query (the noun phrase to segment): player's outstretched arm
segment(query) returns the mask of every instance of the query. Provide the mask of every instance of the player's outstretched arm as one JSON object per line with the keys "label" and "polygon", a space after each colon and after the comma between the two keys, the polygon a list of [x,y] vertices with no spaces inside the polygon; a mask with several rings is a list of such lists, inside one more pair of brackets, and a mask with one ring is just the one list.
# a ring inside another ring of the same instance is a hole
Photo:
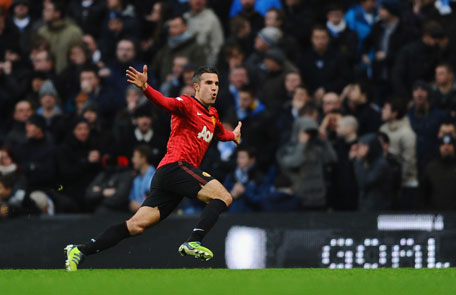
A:
{"label": "player's outstretched arm", "polygon": [[235,135],[234,142],[238,145],[240,144],[241,140],[241,132],[242,122],[239,121],[236,127],[233,131],[234,135]]}
{"label": "player's outstretched arm", "polygon": [[183,98],[173,99],[166,97],[161,93],[153,88],[148,86],[147,79],[148,79],[147,72],[147,65],[144,65],[142,73],[137,70],[131,66],[126,70],[127,81],[132,84],[140,88],[145,95],[147,99],[165,110],[171,113],[183,113],[185,108],[183,102]]}
{"label": "player's outstretched arm", "polygon": [[143,73],[138,72],[136,69],[131,66],[126,71],[126,75],[128,79],[127,81],[132,84],[144,91],[147,89],[147,78],[148,80],[147,73],[147,65],[143,65]]}

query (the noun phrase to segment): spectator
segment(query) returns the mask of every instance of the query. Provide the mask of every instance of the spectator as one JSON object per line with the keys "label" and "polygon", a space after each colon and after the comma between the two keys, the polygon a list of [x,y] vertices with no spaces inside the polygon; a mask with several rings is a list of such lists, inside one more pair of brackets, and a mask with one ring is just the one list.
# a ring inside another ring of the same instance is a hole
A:
{"label": "spectator", "polygon": [[284,31],[289,32],[299,43],[301,48],[307,48],[309,44],[311,33],[311,29],[313,25],[317,19],[316,15],[313,9],[314,7],[313,5],[309,5],[308,1],[300,0],[284,0],[284,6],[285,18]]}
{"label": "spectator", "polygon": [[249,82],[249,78],[247,70],[244,66],[241,65],[230,68],[229,75],[228,84],[225,88],[222,83],[222,85],[220,88],[216,105],[217,109],[222,117],[229,110],[233,108],[238,108],[239,92],[242,87],[246,86]]}
{"label": "spectator", "polygon": [[444,109],[448,109],[456,103],[456,83],[454,79],[454,73],[453,69],[451,65],[446,63],[440,63],[435,69],[435,82],[432,87],[433,105],[439,108]]}
{"label": "spectator", "polygon": [[358,201],[358,187],[354,170],[354,158],[358,141],[357,131],[358,129],[358,123],[355,117],[351,116],[344,116],[338,121],[337,128],[337,132],[338,140],[335,141],[334,148],[337,155],[337,162],[334,166],[332,184],[328,193],[328,199],[330,207],[337,211],[354,211],[357,209]]}
{"label": "spectator", "polygon": [[33,113],[32,106],[30,102],[24,100],[18,102],[15,106],[13,117],[14,121],[12,126],[10,130],[5,139],[5,145],[9,147],[14,150],[19,146],[25,143],[27,139],[26,137],[25,124],[26,122]]}
{"label": "spectator", "polygon": [[140,207],[142,203],[147,196],[149,192],[152,179],[155,172],[155,167],[151,163],[151,152],[150,147],[142,145],[135,147],[132,159],[133,167],[139,174],[134,178],[133,183],[129,196],[129,208],[131,212],[136,212]]}
{"label": "spectator", "polygon": [[408,116],[406,116],[407,108],[404,101],[397,97],[388,99],[383,107],[382,112],[382,119],[385,123],[380,127],[380,131],[385,133],[389,139],[389,152],[399,160],[402,172],[401,178],[402,180],[402,192],[399,200],[398,209],[403,210],[411,210],[416,203],[415,197],[418,186],[418,181],[416,149],[417,137],[414,131],[412,130]]}
{"label": "spectator", "polygon": [[224,182],[224,185],[231,194],[234,200],[232,206],[230,206],[230,212],[245,212],[260,211],[261,206],[266,196],[269,192],[272,184],[271,177],[263,173],[256,165],[256,158],[254,150],[248,147],[240,147],[237,152],[237,164],[235,170],[227,176]]}
{"label": "spectator", "polygon": [[[128,86],[130,85],[125,77],[125,73],[127,69],[131,66],[139,70],[141,67],[143,65],[136,61],[136,51],[135,44],[132,40],[128,39],[121,39],[116,45],[115,59],[112,61],[107,63],[106,67],[100,70],[99,75],[104,78],[107,85],[116,85],[118,95],[119,94],[123,97]],[[153,75],[149,75],[148,82],[150,85],[154,85],[155,83]]]}
{"label": "spectator", "polygon": [[287,100],[289,103],[292,99],[296,89],[301,85],[302,85],[302,79],[298,71],[290,71],[286,73],[285,78],[284,85],[286,92]]}
{"label": "spectator", "polygon": [[[40,199],[44,196],[46,203],[47,201],[47,196],[43,193],[33,192],[29,194],[22,190],[14,190],[14,178],[10,175],[5,175],[0,177],[0,220],[6,218],[10,218],[15,217],[21,215],[40,214],[41,210],[34,200]],[[44,208],[46,213],[49,209]]]}
{"label": "spectator", "polygon": [[293,126],[292,135],[290,141],[281,147],[277,154],[277,161],[282,170],[291,180],[293,184],[293,192],[301,198],[301,203],[304,208],[311,209],[324,209],[327,205],[326,194],[325,171],[325,165],[337,162],[336,153],[327,141],[318,137],[318,126],[311,118],[303,117],[296,120]]}
{"label": "spectator", "polygon": [[152,63],[152,67],[161,82],[166,81],[167,76],[171,73],[172,65],[175,56],[186,56],[189,60],[191,62],[197,65],[202,65],[206,63],[206,56],[204,53],[204,49],[196,42],[196,38],[188,30],[187,24],[185,20],[181,15],[170,19],[169,24],[169,35],[167,44],[157,52]]}
{"label": "spectator", "polygon": [[408,207],[412,209],[416,209],[414,202],[416,201],[416,195],[414,191],[413,194],[408,194],[407,191],[402,191],[402,166],[400,158],[389,152],[390,148],[390,138],[386,133],[379,131],[377,134],[383,149],[383,154],[391,170],[392,188],[392,209],[399,210],[403,210]]}
{"label": "spectator", "polygon": [[99,48],[97,42],[92,35],[86,34],[82,36],[82,40],[86,45],[89,51],[90,55],[89,54],[92,63],[95,64],[100,67],[100,68],[104,66],[101,50]]}
{"label": "spectator", "polygon": [[85,1],[71,1],[68,5],[68,14],[71,19],[78,25],[85,34],[90,34],[96,38],[100,37],[103,23],[107,10],[106,6],[105,1],[97,0],[87,0]]}
{"label": "spectator", "polygon": [[64,100],[63,104],[65,104],[69,98],[77,94],[79,90],[79,73],[83,67],[87,65],[92,63],[90,58],[90,54],[88,49],[85,43],[81,40],[77,40],[72,42],[69,46],[67,57],[68,59],[68,64],[57,77],[56,85],[58,85],[59,93]]}
{"label": "spectator", "polygon": [[97,138],[97,141],[99,149],[102,154],[107,153],[112,153],[118,150],[114,143],[115,142],[112,134],[112,130],[110,125],[103,121],[99,114],[99,109],[95,102],[90,102],[86,104],[82,110],[81,115],[82,118],[86,119],[89,124],[90,129],[90,133],[92,137]]}
{"label": "spectator", "polygon": [[445,113],[441,110],[432,106],[430,102],[430,88],[426,82],[422,81],[416,81],[413,86],[413,103],[407,114],[409,118],[412,128],[416,134],[417,138],[417,166],[419,175],[421,174],[428,161],[435,157],[437,153],[438,141],[436,136],[440,125],[445,118]]}
{"label": "spectator", "polygon": [[81,115],[83,108],[88,102],[95,102],[99,108],[101,118],[108,124],[110,124],[118,110],[122,109],[125,105],[124,96],[117,91],[117,85],[111,85],[107,86],[100,78],[98,74],[98,68],[93,65],[86,65],[81,70],[79,75],[80,87],[80,92],[69,100],[66,107],[66,111],[72,113],[79,115]]}
{"label": "spectator", "polygon": [[224,42],[224,33],[219,19],[212,9],[206,7],[206,0],[189,0],[190,10],[183,15],[187,20],[189,31],[196,36],[196,42],[204,48],[207,59],[206,64],[212,66],[216,65],[219,52]]}
{"label": "spectator", "polygon": [[270,124],[271,117],[266,108],[256,96],[254,88],[252,86],[246,85],[239,90],[238,101],[238,107],[235,111],[233,110],[230,112],[237,114],[238,120],[242,121],[243,127],[243,143],[257,150],[261,150],[256,159],[257,166],[265,172],[268,171],[273,157],[277,148],[277,143],[275,140],[277,133],[273,125]]}
{"label": "spectator", "polygon": [[86,193],[86,198],[90,208],[94,208],[96,213],[107,213],[119,211],[123,212],[127,211],[128,205],[128,198],[134,176],[131,169],[123,163],[118,166],[118,162],[124,159],[121,157],[117,157],[112,154],[106,154],[103,158],[103,169],[95,178],[89,186]]}
{"label": "spectator", "polygon": [[282,174],[275,178],[273,187],[272,192],[265,197],[261,205],[261,211],[270,212],[281,212],[300,211],[302,208],[301,203],[301,199],[293,192],[292,183],[290,178]]}
{"label": "spectator", "polygon": [[424,24],[421,39],[413,42],[403,47],[397,54],[392,71],[391,80],[393,84],[394,93],[402,97],[408,97],[409,94],[415,81],[420,80],[430,81],[437,62],[436,56],[438,48],[436,47],[437,39],[443,33],[440,25],[432,20]]}
{"label": "spectator", "polygon": [[[255,5],[258,1],[258,3],[263,1],[261,0],[235,0],[231,7],[230,13],[230,17],[240,16],[246,19],[249,23],[252,30],[255,35],[263,26],[263,17],[256,8]],[[263,12],[266,13],[266,11]]]}
{"label": "spectator", "polygon": [[18,165],[13,159],[12,154],[10,149],[5,147],[5,148],[0,149],[0,176],[3,175],[11,175],[9,174],[15,175],[18,173],[18,169],[19,169]]}
{"label": "spectator", "polygon": [[60,144],[63,140],[66,133],[66,120],[58,102],[59,98],[56,90],[53,84],[50,80],[46,80],[41,87],[39,92],[40,98],[40,107],[38,108],[36,113],[44,118],[46,123],[46,130],[50,133],[53,143]]}
{"label": "spectator", "polygon": [[64,188],[63,192],[68,198],[59,197],[56,201],[56,205],[59,211],[66,212],[86,212],[85,198],[84,198],[87,188],[101,169],[101,157],[96,140],[90,133],[90,127],[88,121],[82,118],[77,118],[74,123],[71,132],[67,137],[62,145],[57,149],[56,156],[58,163],[58,170],[59,182]]}
{"label": "spectator", "polygon": [[134,124],[127,134],[118,139],[120,140],[117,144],[121,150],[121,154],[130,158],[133,154],[135,147],[139,145],[145,145],[149,147],[150,151],[150,155],[148,155],[148,160],[151,165],[157,166],[164,155],[166,151],[166,139],[158,130],[153,129],[153,124],[155,119],[148,105],[144,105],[136,109],[134,113]]}
{"label": "spectator", "polygon": [[164,95],[168,97],[175,97],[179,96],[178,90],[182,88],[183,85],[182,76],[184,68],[189,62],[188,58],[185,56],[175,56],[173,60],[173,64],[171,73],[166,77],[166,80],[161,83],[160,88],[160,92]]}
{"label": "spectator", "polygon": [[286,89],[284,88],[286,72],[293,69],[286,69],[286,57],[282,51],[278,49],[271,49],[265,52],[263,64],[265,68],[265,76],[257,83],[262,86],[258,94],[258,95],[266,105],[268,109],[275,113],[287,102]]}
{"label": "spectator", "polygon": [[55,64],[54,57],[48,49],[43,49],[41,50],[32,51],[31,56],[32,63],[34,72],[38,72],[42,73],[47,76],[45,78],[50,79],[54,81],[56,80],[55,68]]}
{"label": "spectator", "polygon": [[330,36],[330,42],[329,46],[333,49],[343,54],[347,60],[350,67],[353,67],[357,61],[357,50],[358,38],[356,32],[349,28],[346,21],[344,19],[344,9],[342,5],[338,4],[331,4],[328,8],[326,15],[326,26],[329,32]]}
{"label": "spectator", "polygon": [[[249,56],[253,51],[253,47],[256,33],[252,32],[251,26],[247,19],[241,16],[236,16],[230,20],[229,26],[230,33],[224,46],[230,46],[230,44],[237,44],[241,49],[245,56]],[[220,57],[219,60],[220,63]]]}
{"label": "spectator", "polygon": [[282,109],[277,121],[277,130],[280,130],[279,143],[283,144],[290,139],[292,127],[295,120],[299,118],[302,114],[304,107],[310,103],[311,99],[306,88],[303,85],[299,85],[295,90],[290,104],[286,104]]}
{"label": "spectator", "polygon": [[359,3],[353,6],[346,12],[345,16],[345,20],[349,28],[357,33],[358,41],[358,52],[360,52],[363,43],[365,38],[371,33],[371,30],[377,18],[377,0],[360,0]]}
{"label": "spectator", "polygon": [[98,43],[105,61],[111,61],[115,58],[116,44],[122,39],[131,39],[138,43],[140,34],[139,23],[135,16],[134,7],[126,1],[120,0],[108,0],[106,3],[108,9],[102,30],[102,33]]}
{"label": "spectator", "polygon": [[391,71],[393,67],[395,58],[400,49],[411,40],[411,36],[410,32],[400,19],[400,4],[395,0],[381,0],[379,7],[379,21],[373,25],[371,33],[367,36],[363,43],[362,49],[362,60],[365,65],[372,66],[372,77],[376,86],[376,90],[374,94],[374,101],[382,105],[384,98],[392,95],[391,75]]}
{"label": "spectator", "polygon": [[10,8],[12,15],[10,21],[17,29],[19,33],[19,38],[20,52],[22,56],[26,56],[29,52],[30,48],[30,42],[33,32],[33,28],[35,23],[30,14],[30,0],[14,0]]}
{"label": "spectator", "polygon": [[153,2],[152,9],[146,10],[136,10],[139,11],[147,11],[143,17],[141,25],[142,32],[141,37],[141,49],[142,55],[144,60],[151,60],[158,50],[166,44],[166,29],[167,22],[171,16],[172,8],[170,4],[166,1],[161,0],[154,3]]}
{"label": "spectator", "polygon": [[391,170],[383,154],[383,150],[380,142],[376,134],[370,133],[360,137],[357,147],[356,158],[354,164],[354,168],[359,190],[358,210],[366,212],[367,211],[381,211],[391,209],[392,197],[392,185]]}
{"label": "spectator", "polygon": [[423,203],[424,209],[429,210],[441,211],[456,210],[456,200],[454,197],[456,193],[456,172],[455,149],[455,138],[450,134],[445,134],[440,140],[439,153],[439,157],[429,162],[424,170],[423,175],[420,181],[420,198]]}
{"label": "spectator", "polygon": [[46,123],[43,117],[36,114],[29,116],[26,122],[26,135],[27,141],[14,149],[14,151],[27,182],[27,190],[33,190],[46,188],[55,186],[55,181],[57,176],[56,171],[56,160],[54,156],[55,150],[55,146],[46,135]]}
{"label": "spectator", "polygon": [[329,33],[326,27],[318,25],[312,29],[312,35],[311,40],[312,46],[304,52],[297,64],[304,82],[310,87],[310,91],[317,100],[321,100],[322,96],[327,92],[335,92],[340,93],[345,85],[350,81],[350,70],[348,66],[347,61],[343,55],[335,49],[329,47]]}
{"label": "spectator", "polygon": [[344,101],[344,111],[346,114],[353,115],[357,120],[359,124],[358,135],[363,135],[367,133],[377,132],[377,131],[381,124],[381,115],[376,106],[370,103],[368,99],[370,92],[369,86],[366,82],[362,81],[357,81],[352,84],[347,85],[344,89],[341,96]]}
{"label": "spectator", "polygon": [[38,29],[38,34],[48,41],[52,52],[56,59],[55,62],[55,68],[57,73],[60,73],[67,65],[67,55],[69,47],[72,42],[81,38],[83,33],[79,27],[71,23],[65,18],[66,14],[66,8],[63,2],[59,0],[51,0],[44,3],[43,15],[44,25]]}

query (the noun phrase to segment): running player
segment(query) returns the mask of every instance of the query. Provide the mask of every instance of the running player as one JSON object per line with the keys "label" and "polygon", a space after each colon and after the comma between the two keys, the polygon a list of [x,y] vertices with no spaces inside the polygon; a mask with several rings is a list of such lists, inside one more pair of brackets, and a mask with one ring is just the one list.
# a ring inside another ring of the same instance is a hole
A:
{"label": "running player", "polygon": [[232,197],[220,182],[198,168],[214,135],[220,141],[233,141],[239,145],[241,138],[241,121],[236,127],[233,132],[225,130],[219,119],[217,111],[213,106],[216,100],[219,88],[218,74],[215,68],[209,67],[200,67],[193,76],[194,97],[184,95],[174,98],[165,97],[147,84],[147,66],[144,65],[142,73],[131,67],[125,72],[129,82],[140,88],[149,100],[171,114],[171,131],[167,147],[167,153],[159,164],[151,183],[150,193],[134,216],[128,220],[112,226],[83,245],[69,245],[65,246],[66,266],[67,271],[76,271],[79,265],[84,257],[102,251],[115,245],[123,239],[143,233],[145,229],[165,219],[176,207],[184,197],[197,198],[207,204],[202,213],[199,220],[186,242],[181,245],[178,250],[181,255],[191,255],[206,261],[213,257],[213,253],[201,244],[204,237],[216,222],[219,216],[232,202]]}

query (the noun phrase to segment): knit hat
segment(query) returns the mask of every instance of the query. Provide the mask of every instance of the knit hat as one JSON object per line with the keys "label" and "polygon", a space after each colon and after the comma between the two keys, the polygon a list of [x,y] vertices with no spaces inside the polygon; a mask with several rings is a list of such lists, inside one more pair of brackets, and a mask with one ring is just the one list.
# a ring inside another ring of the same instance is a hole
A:
{"label": "knit hat", "polygon": [[258,36],[262,38],[265,43],[272,47],[277,45],[277,44],[282,37],[282,33],[281,30],[275,27],[264,27],[258,34]]}
{"label": "knit hat", "polygon": [[39,91],[39,96],[40,98],[47,94],[49,94],[55,97],[56,99],[58,96],[58,94],[56,89],[51,80],[46,80],[41,87]]}
{"label": "knit hat", "polygon": [[380,4],[380,6],[387,10],[388,10],[389,13],[396,16],[400,16],[401,12],[401,8],[397,0],[381,0],[379,4]]}
{"label": "knit hat", "polygon": [[46,128],[46,123],[45,119],[41,116],[37,114],[32,114],[27,121],[27,123],[32,124],[38,127],[44,132]]}
{"label": "knit hat", "polygon": [[282,65],[285,63],[286,59],[286,57],[283,52],[279,49],[270,49],[266,51],[265,54],[264,58],[266,59],[270,59],[274,61],[280,65]]}

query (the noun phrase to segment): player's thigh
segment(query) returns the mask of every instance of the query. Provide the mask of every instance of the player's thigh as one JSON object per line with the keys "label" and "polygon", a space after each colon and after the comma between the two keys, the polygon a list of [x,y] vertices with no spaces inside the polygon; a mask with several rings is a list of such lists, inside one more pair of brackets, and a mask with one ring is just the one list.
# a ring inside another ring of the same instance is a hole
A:
{"label": "player's thigh", "polygon": [[214,199],[219,199],[223,201],[224,201],[227,206],[230,206],[232,202],[232,197],[231,195],[226,189],[218,180],[214,179],[204,185],[200,190],[197,195],[197,198],[202,201],[206,203]]}
{"label": "player's thigh", "polygon": [[133,235],[142,233],[146,228],[151,226],[159,222],[160,218],[160,212],[158,207],[152,207],[144,206],[139,208],[139,210],[127,221],[127,225],[129,232]]}

